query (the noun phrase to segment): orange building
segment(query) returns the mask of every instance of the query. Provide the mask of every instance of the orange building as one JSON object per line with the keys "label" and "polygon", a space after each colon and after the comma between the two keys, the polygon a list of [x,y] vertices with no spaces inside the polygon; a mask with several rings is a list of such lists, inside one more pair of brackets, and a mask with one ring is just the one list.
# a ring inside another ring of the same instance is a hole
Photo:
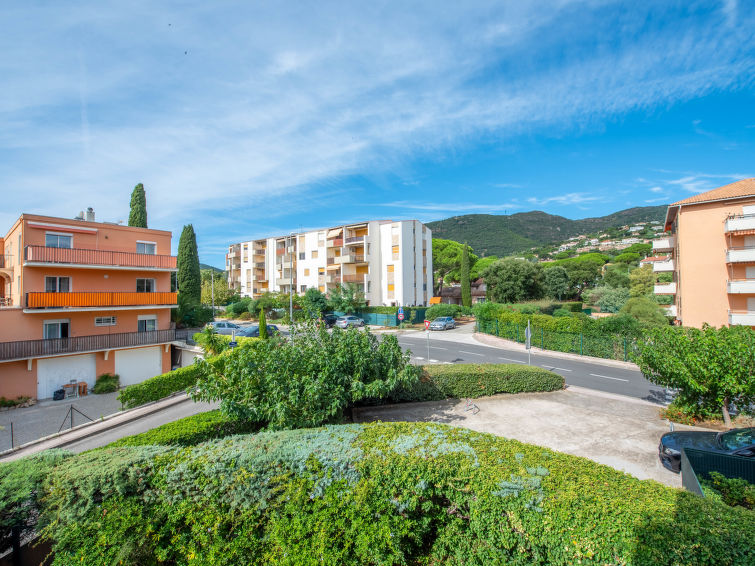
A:
{"label": "orange building", "polygon": [[93,386],[97,376],[106,373],[119,373],[122,385],[136,383],[169,370],[171,365],[171,344],[175,339],[169,310],[177,304],[177,294],[171,291],[171,272],[176,271],[176,257],[170,255],[172,234],[168,232],[94,221],[94,212],[89,208],[85,218],[70,219],[23,214],[0,241],[0,397],[28,396],[41,399],[52,397],[54,391],[76,379]]}
{"label": "orange building", "polygon": [[675,299],[669,311],[683,326],[700,327],[705,323],[718,327],[725,325],[745,325],[755,327],[755,177],[736,182],[671,204],[667,211],[665,230],[671,234],[653,242],[653,251],[670,253],[664,261],[654,261],[653,266],[655,272],[673,272],[673,282],[656,284],[655,294],[674,295]]}

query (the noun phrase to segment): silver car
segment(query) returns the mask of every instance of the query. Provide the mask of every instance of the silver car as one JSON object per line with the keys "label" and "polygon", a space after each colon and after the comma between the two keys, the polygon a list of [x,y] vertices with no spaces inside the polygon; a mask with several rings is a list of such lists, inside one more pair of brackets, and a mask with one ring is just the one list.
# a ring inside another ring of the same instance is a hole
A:
{"label": "silver car", "polygon": [[337,318],[336,325],[340,328],[347,328],[351,326],[358,327],[363,327],[365,323],[362,319],[352,315],[348,315]]}
{"label": "silver car", "polygon": [[215,322],[211,322],[207,324],[207,327],[211,327],[214,328],[217,334],[226,335],[230,335],[234,334],[234,332],[238,334],[242,327],[234,323],[223,321],[217,321]]}
{"label": "silver car", "polygon": [[442,330],[451,329],[455,328],[455,322],[453,317],[438,317],[432,321],[429,327],[430,330]]}

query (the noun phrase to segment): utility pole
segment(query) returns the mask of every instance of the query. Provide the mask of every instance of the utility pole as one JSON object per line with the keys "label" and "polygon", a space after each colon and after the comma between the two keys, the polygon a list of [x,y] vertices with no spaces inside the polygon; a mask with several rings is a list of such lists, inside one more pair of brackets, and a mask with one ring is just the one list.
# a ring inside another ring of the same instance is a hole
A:
{"label": "utility pole", "polygon": [[211,269],[211,295],[212,317],[213,322],[215,319],[215,311],[214,290],[214,269]]}
{"label": "utility pole", "polygon": [[289,287],[290,309],[290,324],[293,324],[293,297],[294,283],[293,260],[293,234],[289,235],[290,250],[290,283]]}

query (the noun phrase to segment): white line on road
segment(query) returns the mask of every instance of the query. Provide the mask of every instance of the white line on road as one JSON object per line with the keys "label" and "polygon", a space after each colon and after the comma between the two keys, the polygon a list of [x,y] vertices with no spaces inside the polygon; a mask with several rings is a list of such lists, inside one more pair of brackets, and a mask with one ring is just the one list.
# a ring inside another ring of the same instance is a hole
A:
{"label": "white line on road", "polygon": [[597,374],[590,374],[588,375],[614,380],[627,382],[630,380],[625,379],[608,376]]}
{"label": "white line on road", "polygon": [[470,354],[468,355],[484,356],[485,354],[476,353],[467,351],[459,350],[458,349],[459,353]]}
{"label": "white line on road", "polygon": [[556,370],[565,371],[569,372],[572,371],[571,369],[561,368],[553,366],[546,365],[542,365],[542,367],[552,370]]}
{"label": "white line on road", "polygon": [[444,350],[448,350],[449,349],[435,346],[431,346],[432,349]]}
{"label": "white line on road", "polygon": [[526,364],[526,362],[514,359],[507,358],[503,357],[499,357],[499,359],[513,362],[522,364]]}

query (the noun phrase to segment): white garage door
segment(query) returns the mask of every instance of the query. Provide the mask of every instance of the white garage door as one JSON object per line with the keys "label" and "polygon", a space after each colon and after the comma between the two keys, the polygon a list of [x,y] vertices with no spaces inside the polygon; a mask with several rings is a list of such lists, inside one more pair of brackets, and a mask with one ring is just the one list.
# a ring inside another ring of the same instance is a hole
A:
{"label": "white garage door", "polygon": [[142,348],[127,350],[118,350],[114,352],[115,356],[115,372],[119,375],[121,386],[136,384],[162,373],[162,346],[154,347]]}
{"label": "white garage door", "polygon": [[46,399],[53,397],[53,392],[72,380],[86,381],[90,389],[96,381],[96,362],[94,353],[85,355],[79,355],[40,359],[37,362],[37,379],[38,383],[37,392],[38,399]]}

